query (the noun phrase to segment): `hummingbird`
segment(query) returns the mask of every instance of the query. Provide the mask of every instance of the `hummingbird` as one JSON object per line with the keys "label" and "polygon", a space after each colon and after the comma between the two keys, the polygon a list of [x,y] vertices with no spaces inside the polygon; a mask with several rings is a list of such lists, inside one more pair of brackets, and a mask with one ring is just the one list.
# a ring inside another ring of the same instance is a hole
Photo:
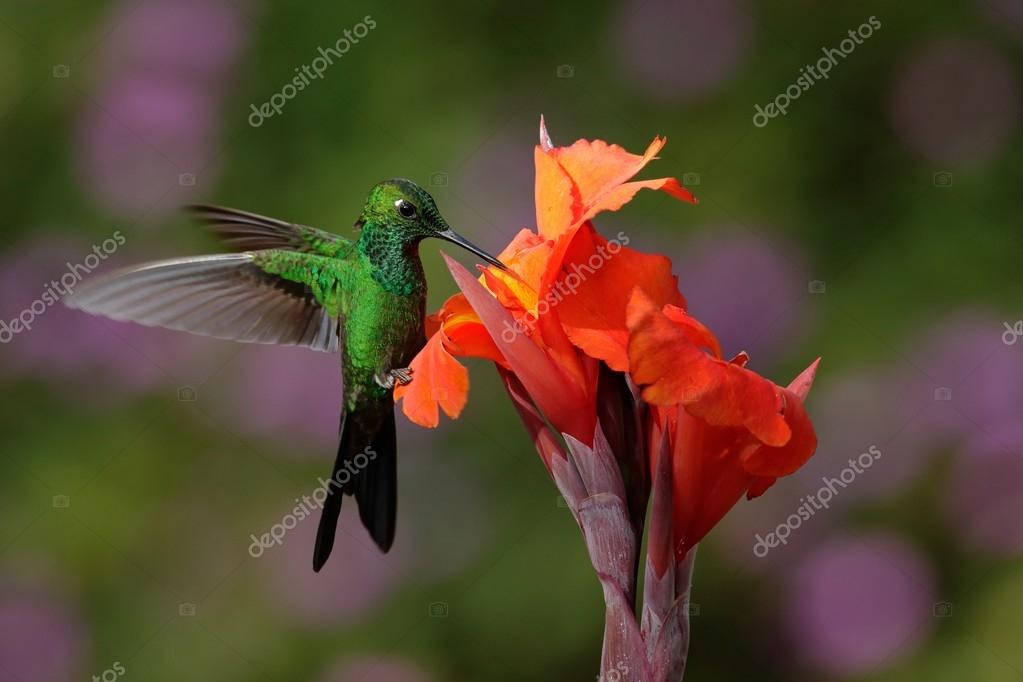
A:
{"label": "hummingbird", "polygon": [[355,497],[362,523],[380,550],[386,553],[394,541],[396,518],[396,434],[393,387],[414,380],[409,364],[425,343],[426,278],[418,250],[422,240],[433,237],[457,244],[496,268],[507,270],[504,264],[451,229],[428,192],[407,179],[390,179],[373,186],[354,225],[359,238],[351,240],[326,231],[233,209],[207,205],[190,205],[187,210],[214,233],[231,253],[178,258],[141,264],[83,282],[65,301],[69,307],[110,318],[242,342],[298,346],[340,355],[342,395],[338,451],[322,508],[314,549],[313,568],[318,573],[332,553],[343,494]]}

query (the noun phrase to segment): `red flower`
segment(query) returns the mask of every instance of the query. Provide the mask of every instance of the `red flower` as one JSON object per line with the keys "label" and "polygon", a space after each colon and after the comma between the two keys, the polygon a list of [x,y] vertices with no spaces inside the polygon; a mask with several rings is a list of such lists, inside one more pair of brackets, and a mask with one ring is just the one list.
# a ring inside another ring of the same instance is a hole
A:
{"label": "red flower", "polygon": [[[413,362],[413,382],[394,391],[409,419],[424,426],[437,426],[440,409],[455,419],[466,404],[469,381],[458,355],[493,360],[538,451],[579,524],[604,591],[607,608],[603,669],[610,672],[623,658],[635,666],[636,679],[680,679],[688,640],[686,601],[694,547],[744,495],[751,499],[764,493],[778,478],[795,472],[814,453],[817,438],[803,405],[818,365],[816,361],[785,389],[747,369],[745,353],[727,361],[714,334],[688,314],[668,257],[630,250],[625,232],[608,240],[596,232],[591,221],[599,212],[622,208],[641,189],[656,189],[693,204],[696,199],[674,179],[631,180],[666,143],[657,137],[640,156],[600,141],[579,141],[565,148],[553,147],[541,120],[541,142],[535,149],[537,231],[522,230],[499,256],[511,272],[488,268],[477,278],[449,258],[448,265],[461,290],[430,318],[427,345]],[[636,572],[648,505],[651,510],[642,628],[635,620]]]}

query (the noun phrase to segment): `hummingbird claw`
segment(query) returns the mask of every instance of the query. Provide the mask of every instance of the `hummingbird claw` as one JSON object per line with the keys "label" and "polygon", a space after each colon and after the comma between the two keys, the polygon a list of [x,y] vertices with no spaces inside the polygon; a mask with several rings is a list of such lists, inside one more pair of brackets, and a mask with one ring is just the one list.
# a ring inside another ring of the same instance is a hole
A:
{"label": "hummingbird claw", "polygon": [[385,373],[377,373],[374,377],[375,382],[384,389],[392,389],[396,384],[401,385],[406,385],[412,381],[412,374],[413,370],[409,368],[392,369]]}

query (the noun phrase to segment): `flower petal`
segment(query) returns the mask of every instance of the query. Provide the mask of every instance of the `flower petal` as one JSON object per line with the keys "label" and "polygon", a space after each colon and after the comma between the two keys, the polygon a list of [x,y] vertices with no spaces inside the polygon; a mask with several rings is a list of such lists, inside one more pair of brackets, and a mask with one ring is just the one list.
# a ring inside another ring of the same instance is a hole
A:
{"label": "flower petal", "polygon": [[791,431],[792,435],[788,442],[779,447],[761,446],[743,456],[743,467],[750,473],[757,476],[777,478],[794,473],[814,454],[817,446],[817,438],[811,422],[799,397],[793,392],[787,389],[780,389],[784,399],[784,418]]}
{"label": "flower petal", "polygon": [[439,424],[439,407],[452,419],[457,418],[466,404],[469,386],[468,370],[457,361],[444,347],[445,339],[443,330],[438,330],[410,364],[413,374],[411,383],[395,386],[394,400],[402,400],[403,413],[414,423],[429,428],[434,428]]}
{"label": "flower petal", "polygon": [[582,388],[559,368],[544,351],[525,335],[514,332],[513,318],[500,304],[462,265],[443,254],[452,276],[479,317],[511,368],[545,416],[561,432],[568,432],[585,442],[591,442],[596,419],[595,411],[581,410],[580,406],[590,404]]}
{"label": "flower petal", "polygon": [[552,294],[557,293],[559,318],[571,341],[588,355],[604,361],[614,370],[625,372],[629,367],[627,347],[629,332],[626,322],[626,311],[633,288],[638,287],[658,308],[665,305],[684,306],[685,302],[678,290],[677,279],[672,273],[670,260],[664,256],[644,254],[626,247],[628,237],[607,241],[588,227],[578,233],[564,260],[561,278],[553,285]]}
{"label": "flower petal", "polygon": [[683,327],[670,319],[638,287],[633,293],[627,313],[627,321],[630,332],[628,347],[630,373],[637,384],[644,387],[643,396],[648,402],[661,405],[682,404],[688,412],[716,426],[741,426],[747,429],[761,442],[774,446],[784,445],[792,434],[780,412],[780,398],[775,385],[745,368],[714,358],[694,343]]}
{"label": "flower petal", "polygon": [[677,199],[693,204],[698,204],[697,200],[691,192],[680,184],[676,178],[667,177],[652,180],[629,182],[608,190],[591,204],[587,205],[583,213],[576,221],[584,222],[605,211],[616,211],[633,199],[640,189],[650,189],[662,191]]}
{"label": "flower petal", "polygon": [[592,141],[581,139],[568,147],[552,147],[545,125],[541,120],[541,144],[535,148],[536,179],[535,194],[537,213],[537,225],[539,233],[554,240],[566,233],[570,233],[602,211],[617,210],[631,199],[641,189],[647,188],[660,190],[689,203],[697,203],[693,195],[673,178],[629,182],[660,150],[666,142],[665,138],[655,137],[642,156],[633,154],[619,146],[599,140]]}
{"label": "flower petal", "polygon": [[577,201],[577,197],[573,195],[575,188],[570,177],[552,155],[538,146],[534,152],[535,170],[535,198],[537,228],[539,233],[547,238],[554,239],[570,229],[575,221],[573,207]]}
{"label": "flower petal", "polygon": [[506,364],[504,358],[475,312],[462,294],[456,294],[447,300],[441,310],[440,316],[443,321],[443,331],[446,338],[445,347],[453,354],[465,357],[476,357],[490,360],[502,365]]}

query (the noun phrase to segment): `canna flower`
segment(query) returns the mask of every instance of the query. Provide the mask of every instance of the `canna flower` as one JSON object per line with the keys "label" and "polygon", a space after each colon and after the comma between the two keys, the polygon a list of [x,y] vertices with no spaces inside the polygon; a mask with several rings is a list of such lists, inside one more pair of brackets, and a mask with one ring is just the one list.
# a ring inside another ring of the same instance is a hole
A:
{"label": "canna flower", "polygon": [[[411,364],[414,379],[394,392],[411,421],[427,427],[438,426],[440,411],[455,419],[466,405],[470,377],[458,358],[475,357],[493,361],[539,454],[579,524],[605,595],[606,613],[602,674],[627,663],[634,679],[656,682],[682,679],[688,645],[688,599],[695,547],[740,499],[761,496],[780,477],[793,473],[811,457],[818,441],[803,405],[818,366],[816,361],[784,388],[746,368],[747,354],[726,360],[715,335],[689,313],[668,257],[631,250],[626,232],[606,239],[591,222],[602,212],[619,210],[644,188],[660,191],[689,204],[697,201],[676,179],[633,180],[666,143],[656,137],[641,156],[601,141],[580,140],[567,147],[554,147],[541,118],[540,142],[535,151],[536,230],[522,229],[499,256],[509,271],[482,268],[478,278],[449,258],[447,264],[460,290],[427,320],[427,343]],[[640,542],[649,525],[645,585],[639,620],[636,616]]]}
{"label": "canna flower", "polygon": [[[554,148],[541,119],[541,142],[535,150],[537,232],[524,228],[498,256],[513,274],[484,269],[478,288],[454,274],[464,292],[451,297],[427,323],[428,344],[411,365],[416,380],[395,390],[395,398],[403,401],[403,410],[410,420],[427,428],[438,425],[440,410],[456,419],[468,399],[468,373],[454,356],[486,358],[518,376],[559,431],[570,433],[582,441],[591,442],[595,423],[597,360],[609,359],[611,368],[621,371],[626,368],[625,302],[633,287],[639,287],[653,299],[665,303],[684,304],[667,257],[647,255],[627,248],[628,236],[607,241],[593,230],[590,220],[602,211],[617,210],[642,189],[657,189],[686,202],[696,203],[694,196],[673,178],[630,181],[665,144],[664,138],[656,138],[642,155],[630,154],[617,145],[581,140],[566,148]],[[491,331],[481,318],[482,308],[489,312]]]}
{"label": "canna flower", "polygon": [[723,360],[717,339],[704,327],[682,310],[669,305],[659,309],[638,290],[628,305],[630,371],[645,401],[653,406],[654,416],[671,455],[675,507],[673,511],[674,549],[681,560],[745,494],[749,500],[764,494],[778,478],[796,472],[816,450],[817,439],[802,402],[812,385],[819,359],[784,389],[745,368],[749,357],[744,353],[729,361]]}

